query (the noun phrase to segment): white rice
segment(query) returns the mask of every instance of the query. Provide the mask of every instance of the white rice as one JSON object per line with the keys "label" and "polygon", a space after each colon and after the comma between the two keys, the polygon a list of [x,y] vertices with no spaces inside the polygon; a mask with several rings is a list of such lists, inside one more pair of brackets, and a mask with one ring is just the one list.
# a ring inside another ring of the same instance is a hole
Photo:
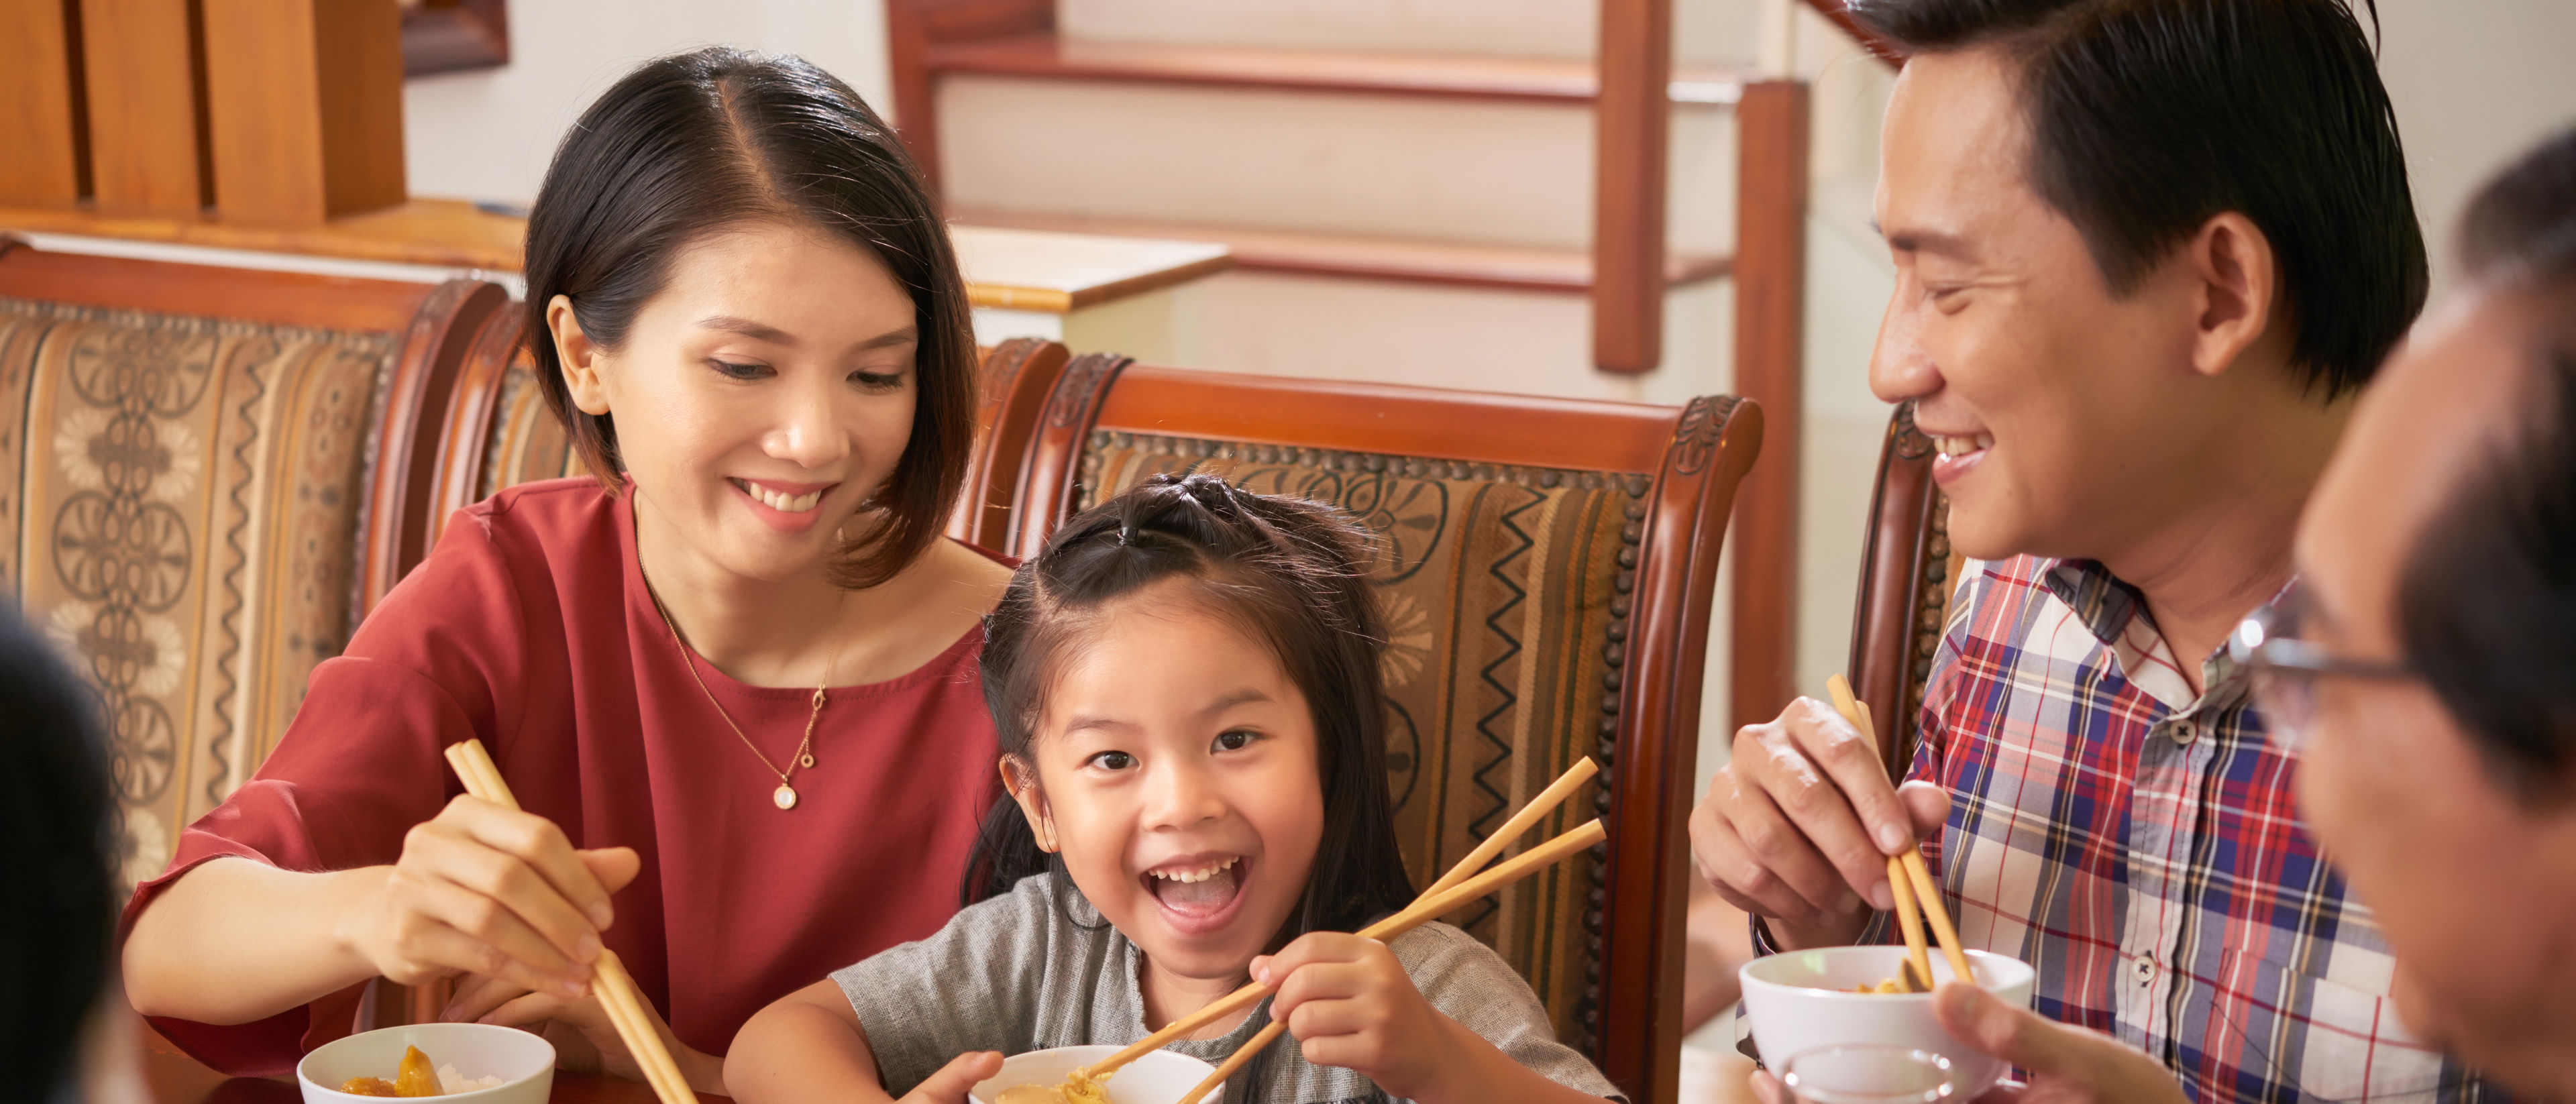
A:
{"label": "white rice", "polygon": [[496,1075],[491,1075],[470,1079],[461,1077],[453,1064],[439,1066],[437,1073],[443,1093],[449,1095],[471,1092],[497,1087],[505,1083],[505,1079]]}

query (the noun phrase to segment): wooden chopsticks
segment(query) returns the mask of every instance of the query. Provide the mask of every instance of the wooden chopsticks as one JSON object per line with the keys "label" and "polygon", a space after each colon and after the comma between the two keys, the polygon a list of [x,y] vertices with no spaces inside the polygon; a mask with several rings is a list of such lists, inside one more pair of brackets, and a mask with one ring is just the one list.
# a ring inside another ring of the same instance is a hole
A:
{"label": "wooden chopsticks", "polygon": [[[1886,860],[1894,905],[1909,948],[1908,961],[1927,988],[1933,983],[1921,924],[1914,914],[1919,906],[1922,922],[1928,922],[1957,980],[1974,986],[1976,979],[1918,845]],[[1827,680],[1836,710],[1875,748],[1880,746],[1869,712],[1854,696],[1846,679],[1837,673]]]}
{"label": "wooden chopsticks", "polygon": [[[1360,935],[1385,941],[1602,840],[1606,835],[1597,819],[1511,859],[1480,876],[1475,873],[1504,848],[1559,805],[1599,769],[1588,755],[1568,770],[1417,897],[1404,911],[1361,930]],[[1256,984],[1237,991],[1091,1067],[1086,1073],[1097,1078],[1233,1010],[1245,1007],[1271,992],[1271,988]],[[1242,1045],[1175,1104],[1197,1104],[1287,1030],[1284,1020],[1274,1020]]]}
{"label": "wooden chopsticks", "polygon": [[[603,948],[595,962],[593,987],[618,1034],[640,1066],[661,1104],[698,1104],[698,1099],[683,1077],[654,1024],[654,1020],[633,981],[614,952]],[[515,812],[521,809],[480,740],[470,739],[448,747],[444,753],[470,795]]]}

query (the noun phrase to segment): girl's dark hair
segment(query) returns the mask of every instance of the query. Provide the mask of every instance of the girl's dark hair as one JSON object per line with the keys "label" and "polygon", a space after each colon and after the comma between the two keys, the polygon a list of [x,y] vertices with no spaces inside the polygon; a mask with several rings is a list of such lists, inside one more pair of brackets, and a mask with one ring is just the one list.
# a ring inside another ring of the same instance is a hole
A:
{"label": "girl's dark hair", "polygon": [[[1266,643],[1309,703],[1317,733],[1324,806],[1323,831],[1306,890],[1283,938],[1318,930],[1352,930],[1378,915],[1401,908],[1414,896],[1394,836],[1382,741],[1386,712],[1379,660],[1384,637],[1365,577],[1367,534],[1345,514],[1320,502],[1245,492],[1208,473],[1180,479],[1160,474],[1068,522],[1018,573],[987,623],[980,673],[1003,755],[1027,760],[1030,743],[1063,657],[1082,642],[1111,603],[1167,579],[1191,580],[1196,598]],[[1062,867],[1039,848],[1018,806],[1006,795],[987,815],[960,894],[966,904],[1004,893],[1024,877],[1042,873],[1064,878]]]}
{"label": "girl's dark hair", "polygon": [[2523,353],[2527,370],[2513,419],[2492,433],[2488,455],[2466,473],[2449,502],[2425,523],[2398,584],[2398,623],[2405,653],[2503,781],[2524,796],[2564,792],[2576,773],[2576,566],[2576,322],[2576,197],[2576,128],[2541,143],[2484,187],[2461,221],[2461,252],[2472,281],[2535,292],[2553,307]]}
{"label": "girl's dark hair", "polygon": [[939,534],[962,485],[974,428],[976,352],[962,278],[943,222],[914,162],[889,127],[847,85],[801,58],[711,47],[647,62],[605,92],[565,135],[531,210],[526,245],[525,338],[544,397],[591,469],[614,487],[622,467],[612,418],[587,414],[573,406],[545,317],[553,296],[566,295],[585,335],[604,348],[618,348],[641,306],[661,290],[678,251],[726,227],[762,221],[821,227],[874,254],[913,298],[919,335],[916,408],[908,448],[869,506],[881,523],[856,527],[834,570],[846,587],[874,586],[898,573]]}
{"label": "girl's dark hair", "polygon": [[2306,386],[2329,399],[2361,389],[2412,323],[2427,297],[2429,270],[2393,110],[2355,10],[2366,7],[2377,22],[2375,0],[1848,0],[1846,11],[1862,26],[1910,53],[2000,47],[2014,66],[2031,137],[2025,172],[2035,192],[2078,227],[2109,286],[2124,296],[2214,215],[2235,210],[2257,224],[2273,248],[2294,334],[2293,358]]}
{"label": "girl's dark hair", "polygon": [[0,1069],[6,1069],[17,1099],[77,1099],[59,1091],[75,1074],[88,1014],[108,984],[118,894],[114,866],[116,824],[103,737],[93,695],[6,603],[0,603],[0,716],[8,717],[10,767],[0,773],[0,892],[8,903],[0,912]]}

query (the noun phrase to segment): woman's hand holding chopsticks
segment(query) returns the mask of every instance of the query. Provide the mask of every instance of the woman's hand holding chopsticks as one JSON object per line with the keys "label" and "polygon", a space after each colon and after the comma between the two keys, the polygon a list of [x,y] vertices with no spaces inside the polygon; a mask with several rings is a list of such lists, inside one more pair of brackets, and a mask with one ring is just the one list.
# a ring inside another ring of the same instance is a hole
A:
{"label": "woman's hand holding chopsticks", "polygon": [[631,848],[579,851],[546,819],[462,795],[406,835],[400,859],[384,871],[381,889],[362,903],[345,937],[385,977],[408,986],[459,974],[481,974],[537,992],[581,998],[602,943],[600,934],[615,919],[609,895],[636,876],[640,863]]}

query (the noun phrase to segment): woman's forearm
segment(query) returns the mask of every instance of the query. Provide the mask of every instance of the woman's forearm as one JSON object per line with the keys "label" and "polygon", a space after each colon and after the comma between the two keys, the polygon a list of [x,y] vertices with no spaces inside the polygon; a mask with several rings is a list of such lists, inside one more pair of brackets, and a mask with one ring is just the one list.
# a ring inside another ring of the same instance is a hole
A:
{"label": "woman's forearm", "polygon": [[177,879],[139,916],[123,949],[122,966],[128,998],[139,1013],[217,1024],[244,1023],[275,1015],[376,975],[376,970],[347,935],[349,917],[382,888],[388,866],[318,874],[286,871],[248,860],[226,858],[207,862]]}

